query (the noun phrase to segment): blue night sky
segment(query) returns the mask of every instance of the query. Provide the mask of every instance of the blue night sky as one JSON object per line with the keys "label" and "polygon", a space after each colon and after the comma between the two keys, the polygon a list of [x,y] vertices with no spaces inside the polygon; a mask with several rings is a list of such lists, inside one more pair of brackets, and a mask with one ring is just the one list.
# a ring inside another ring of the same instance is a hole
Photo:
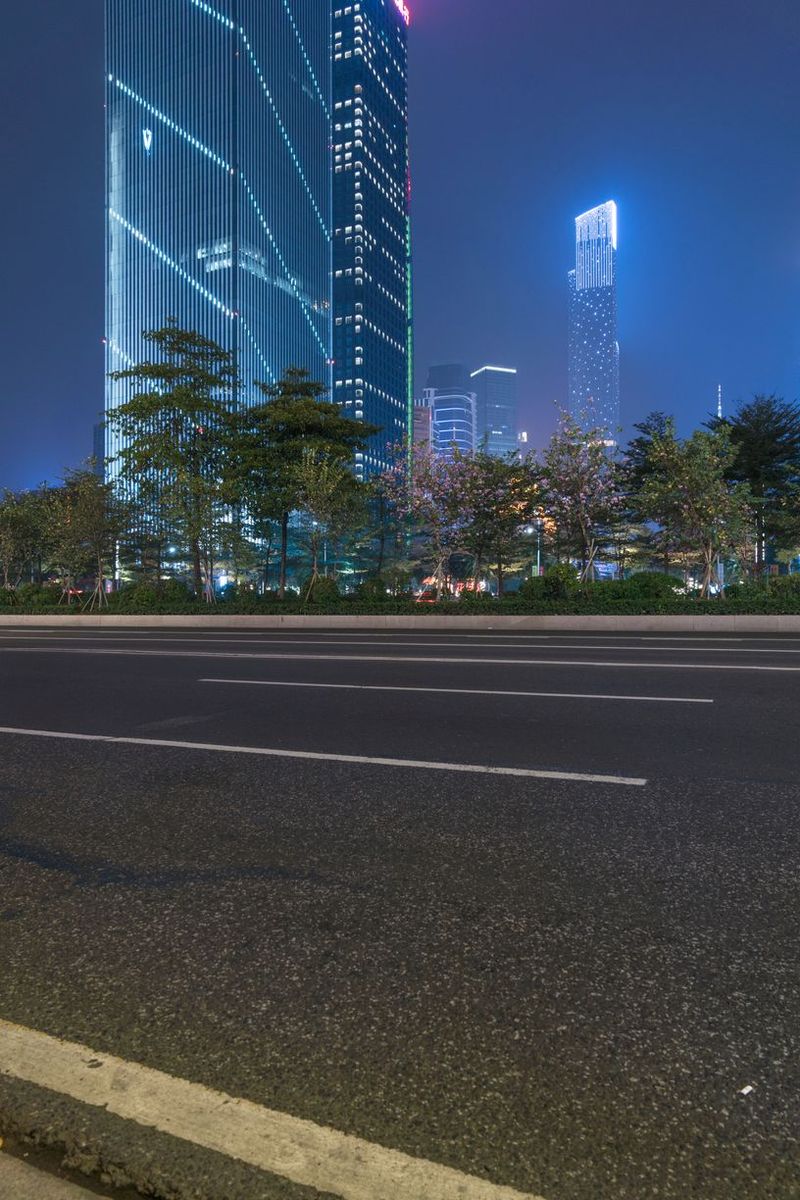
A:
{"label": "blue night sky", "polygon": [[[673,412],[686,432],[712,408],[718,381],[724,384],[728,405],[757,391],[773,391],[795,400],[800,392],[800,83],[800,4],[795,0],[641,0],[413,0],[411,75],[418,387],[431,361],[495,362],[519,367],[523,423],[540,443],[566,394],[566,289],[574,215],[611,197],[620,205],[619,287],[623,417],[627,427],[655,407]],[[88,456],[103,390],[103,61],[102,0],[28,0],[5,11],[0,66],[3,261],[0,421],[0,486],[29,487]]]}

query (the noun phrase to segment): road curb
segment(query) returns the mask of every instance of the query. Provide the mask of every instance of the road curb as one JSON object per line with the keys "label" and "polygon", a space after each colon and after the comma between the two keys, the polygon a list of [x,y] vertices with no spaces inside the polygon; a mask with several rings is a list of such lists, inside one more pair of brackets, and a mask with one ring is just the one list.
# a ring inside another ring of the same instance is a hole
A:
{"label": "road curb", "polygon": [[72,1099],[26,1081],[0,1074],[0,1132],[32,1147],[58,1152],[65,1166],[103,1184],[123,1189],[126,1196],[133,1190],[154,1200],[338,1200],[333,1197],[270,1175],[244,1163],[152,1129],[147,1129],[99,1108]]}

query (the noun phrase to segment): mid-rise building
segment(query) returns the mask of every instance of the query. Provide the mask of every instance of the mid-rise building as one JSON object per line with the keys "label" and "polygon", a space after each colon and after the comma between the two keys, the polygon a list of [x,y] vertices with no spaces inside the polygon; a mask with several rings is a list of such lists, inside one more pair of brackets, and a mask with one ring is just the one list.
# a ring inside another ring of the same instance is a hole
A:
{"label": "mid-rise building", "polygon": [[517,372],[514,368],[486,365],[471,373],[471,384],[476,396],[477,445],[492,455],[504,457],[518,450],[517,409]]}
{"label": "mid-rise building", "polygon": [[476,396],[470,389],[467,370],[462,364],[447,364],[430,367],[426,389],[423,394],[423,402],[431,411],[431,443],[433,451],[439,458],[452,459],[454,451],[467,455],[474,454],[477,445]]}
{"label": "mid-rise building", "polygon": [[380,427],[363,455],[357,455],[356,472],[362,479],[384,470],[391,461],[390,445],[412,440],[413,412],[411,312],[410,201],[408,142],[407,64],[409,10],[403,0],[363,0],[343,5],[334,0],[333,19],[333,397],[348,415]]}
{"label": "mid-rise building", "polygon": [[[266,4],[261,0],[148,0],[145,6],[125,0],[106,0],[107,195],[106,333],[107,371],[124,369],[153,353],[141,334],[174,318],[181,327],[197,330],[233,353],[243,381],[244,403],[252,394],[252,381],[275,381],[289,365],[306,368],[314,378],[330,382],[330,247],[331,243],[330,148],[331,91],[330,10],[318,0]],[[107,409],[125,399],[127,384],[108,382]]]}
{"label": "mid-rise building", "polygon": [[413,415],[413,448],[425,451],[429,450],[432,444],[432,409],[424,402],[414,404]]}
{"label": "mid-rise building", "polygon": [[617,207],[615,202],[609,201],[579,216],[575,223],[575,269],[569,272],[569,412],[577,421],[601,427],[611,439],[616,438],[620,419],[619,348],[617,324]]}

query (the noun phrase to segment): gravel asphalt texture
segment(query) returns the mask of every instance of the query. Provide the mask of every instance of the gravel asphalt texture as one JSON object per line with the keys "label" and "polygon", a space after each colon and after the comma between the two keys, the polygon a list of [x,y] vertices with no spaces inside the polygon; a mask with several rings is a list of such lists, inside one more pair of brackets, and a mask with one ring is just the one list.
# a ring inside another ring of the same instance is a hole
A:
{"label": "gravel asphalt texture", "polygon": [[[75,635],[50,643],[47,634],[0,635],[0,726],[642,776],[645,788],[482,775],[0,735],[0,1016],[550,1200],[796,1200],[800,1196],[799,671],[750,671],[767,666],[800,668],[800,639],[680,640],[554,635],[549,639],[392,635],[304,639],[296,633],[258,638]],[[29,1133],[58,1126],[101,1161],[99,1122],[140,1187],[165,1162],[156,1195],[242,1200],[311,1200],[319,1194],[260,1176],[103,1114],[90,1119],[52,1096],[5,1079],[0,1087],[0,1123]],[[572,692],[713,699],[713,705],[208,684],[208,677],[401,687]],[[407,658],[406,662],[210,657],[232,653]],[[507,659],[506,664],[434,662],[437,658]]]}

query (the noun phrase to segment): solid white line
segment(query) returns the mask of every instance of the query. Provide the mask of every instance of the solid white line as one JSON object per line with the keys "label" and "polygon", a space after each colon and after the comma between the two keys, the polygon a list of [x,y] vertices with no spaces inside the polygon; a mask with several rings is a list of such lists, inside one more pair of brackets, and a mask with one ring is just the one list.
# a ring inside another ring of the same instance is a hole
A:
{"label": "solid white line", "polygon": [[706,663],[669,663],[547,659],[454,658],[438,656],[410,656],[325,654],[321,655],[244,652],[159,650],[93,649],[56,647],[52,648],[0,646],[0,653],[120,656],[147,656],[257,660],[279,660],[329,662],[354,662],[359,663],[382,662],[434,665],[440,664],[485,666],[489,665],[594,667],[603,668],[688,669],[721,671],[800,672],[800,666],[792,666]]}
{"label": "solid white line", "polygon": [[[678,647],[658,645],[636,646],[624,641],[616,645],[609,641],[584,641],[572,640],[548,643],[544,645],[507,640],[502,636],[481,641],[412,641],[383,638],[357,639],[344,639],[340,634],[335,646],[401,647],[420,648],[493,648],[522,650],[529,644],[531,649],[578,650],[596,650],[608,652],[651,652],[672,653],[676,649],[696,653],[761,654],[800,654],[800,648],[794,649],[691,644]],[[114,642],[141,644],[201,644],[282,646],[322,646],[326,644],[324,636],[314,638],[274,637],[252,638],[230,637],[181,637],[108,635],[97,639],[99,645]],[[40,641],[42,645],[51,645],[56,641],[79,646],[91,646],[96,637],[94,633],[86,636],[60,636],[37,638],[35,634],[7,637],[8,642]],[[0,649],[13,648],[0,645]]]}
{"label": "solid white line", "polygon": [[297,1184],[348,1200],[374,1200],[381,1196],[397,1200],[542,1200],[531,1195],[334,1130],[84,1046],[0,1020],[0,1072],[112,1113],[117,1116],[243,1162]]}
{"label": "solid white line", "polygon": [[593,700],[703,704],[714,704],[714,699],[595,694],[552,692],[462,689],[353,684],[345,683],[321,683],[286,681],[208,678],[200,678],[199,683],[237,684],[273,687],[336,689],[367,691],[408,692],[486,696],[537,698],[555,698]]}
{"label": "solid white line", "polygon": [[647,779],[598,774],[469,764],[460,764],[437,761],[413,760],[319,752],[172,740],[103,735],[11,727],[0,727],[0,734],[58,740],[69,740],[149,747],[236,754],[302,760],[346,763],[350,764],[493,775],[642,787],[647,784]]}

